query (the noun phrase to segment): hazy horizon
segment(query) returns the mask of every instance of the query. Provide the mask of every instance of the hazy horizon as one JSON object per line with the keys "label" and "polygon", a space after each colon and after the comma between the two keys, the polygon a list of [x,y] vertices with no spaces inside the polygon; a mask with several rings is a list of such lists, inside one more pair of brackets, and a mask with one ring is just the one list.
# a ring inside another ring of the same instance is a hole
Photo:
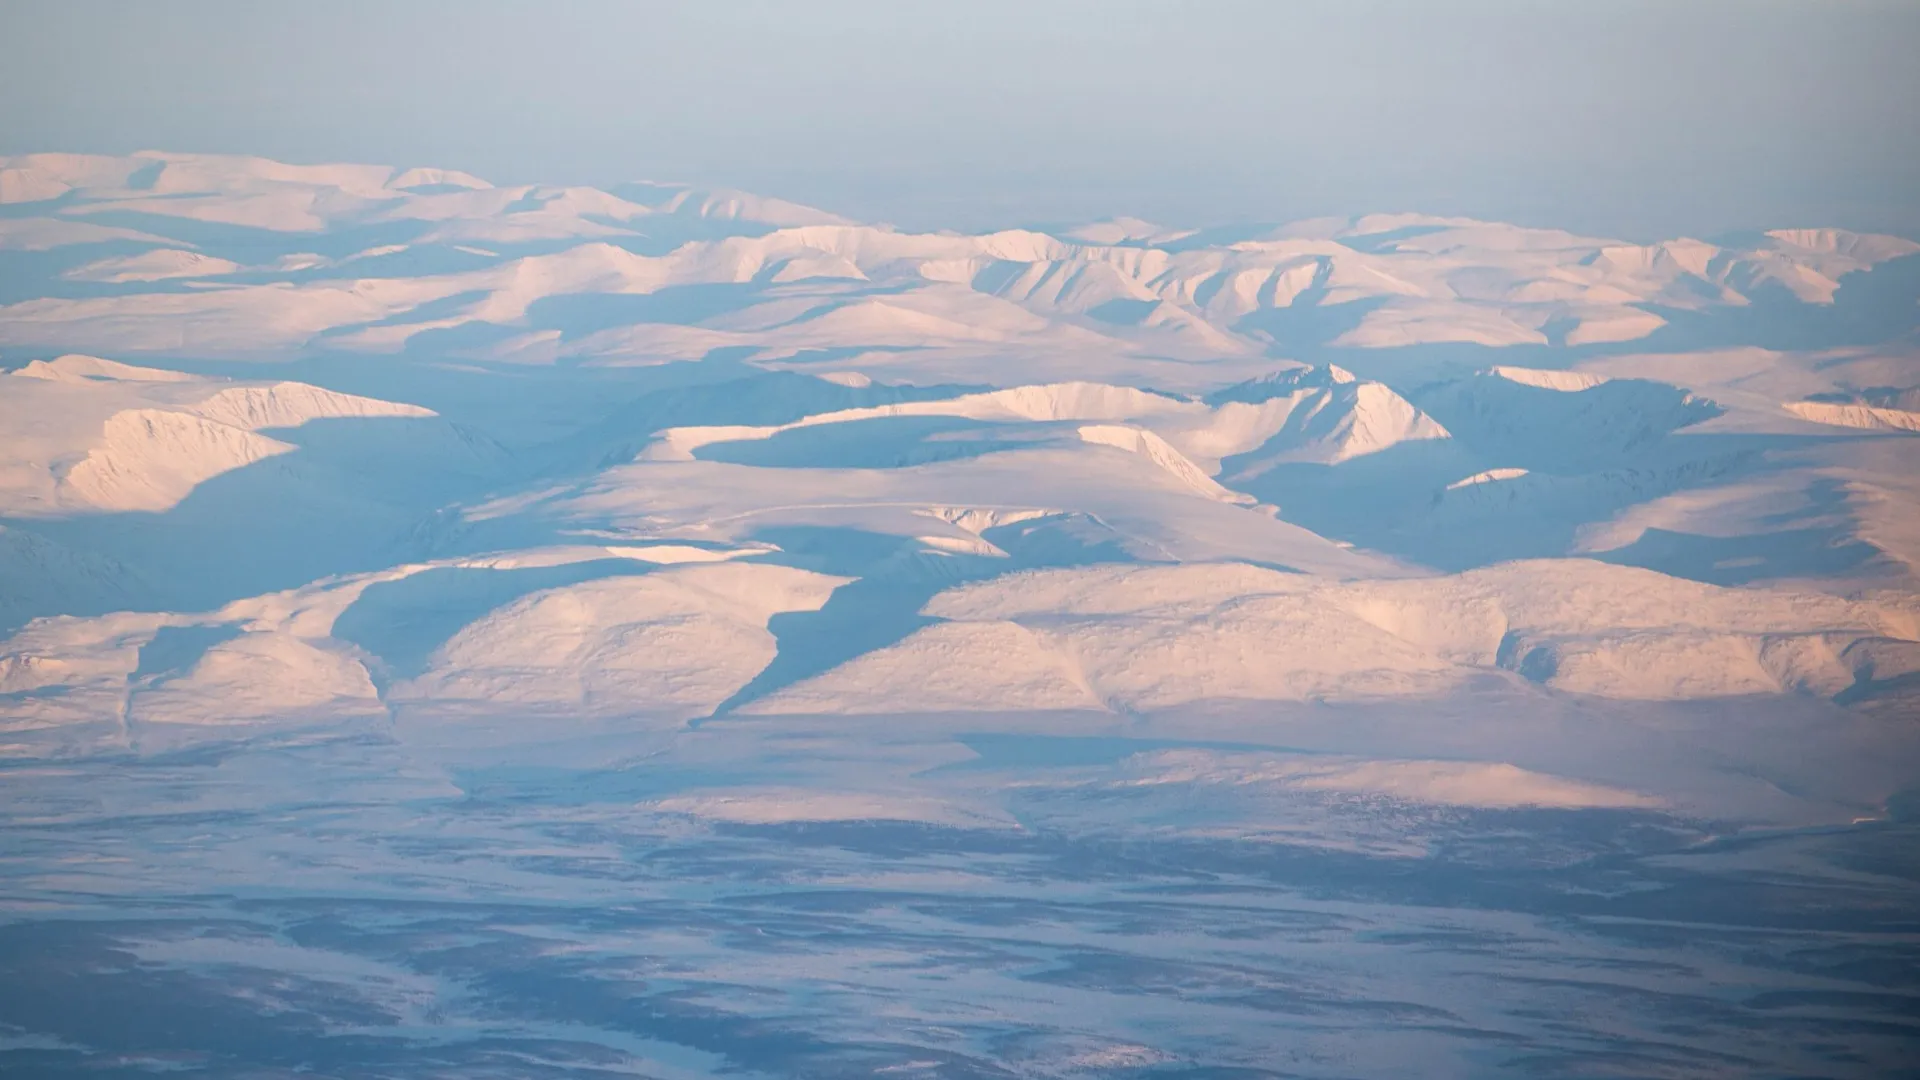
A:
{"label": "hazy horizon", "polygon": [[164,150],[253,154],[293,162],[373,161],[463,169],[498,183],[610,184],[643,178],[742,188],[907,228],[975,229],[1132,215],[1184,227],[1392,211],[1468,215],[1642,240],[1784,226],[1827,226],[1920,234],[1919,71],[1908,59],[1920,33],[1920,6],[1905,3],[1609,5],[1603,10],[1512,4],[1215,5],[1195,13],[1137,5],[969,5],[964,12],[847,2],[798,9],[756,4],[698,8],[587,3],[548,12],[495,4],[337,5],[297,13],[209,1],[151,7],[86,2],[12,7],[3,55],[14,73],[0,152]]}

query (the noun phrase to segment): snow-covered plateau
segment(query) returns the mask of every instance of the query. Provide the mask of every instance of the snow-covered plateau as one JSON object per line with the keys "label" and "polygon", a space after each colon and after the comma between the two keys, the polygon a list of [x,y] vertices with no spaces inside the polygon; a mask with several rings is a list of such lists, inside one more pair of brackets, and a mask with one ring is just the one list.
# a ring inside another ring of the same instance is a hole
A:
{"label": "snow-covered plateau", "polygon": [[1892,1076],[1920,1054],[1920,243],[1817,227],[1645,244],[1415,213],[1182,230],[1130,219],[980,234],[911,233],[741,192],[664,185],[499,187],[457,171],[149,153],[0,157],[0,1071],[11,1075],[843,1077]]}

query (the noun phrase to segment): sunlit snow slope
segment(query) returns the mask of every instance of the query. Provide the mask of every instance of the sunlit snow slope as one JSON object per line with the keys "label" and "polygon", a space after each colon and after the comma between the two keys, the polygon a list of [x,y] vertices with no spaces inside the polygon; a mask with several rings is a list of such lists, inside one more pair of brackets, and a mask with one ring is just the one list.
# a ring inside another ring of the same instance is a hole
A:
{"label": "sunlit snow slope", "polygon": [[[739,716],[1070,714],[1074,725],[1223,723],[1252,738],[1266,707],[1484,700],[1496,712],[1575,702],[1788,702],[1828,719],[1904,712],[1920,693],[1920,367],[1914,337],[1920,245],[1820,228],[1639,244],[1494,223],[1399,214],[1194,231],[1123,220],[1055,231],[913,234],[742,193],[657,185],[499,188],[464,173],[143,152],[126,158],[47,154],[0,159],[0,356],[0,712],[6,731],[75,748],[138,748],[237,725],[516,718],[547,726],[610,718],[669,733]],[[1453,752],[1507,767],[1520,751],[1468,740]],[[1633,780],[1597,758],[1569,782]],[[1905,733],[1863,753],[1910,754]]]}

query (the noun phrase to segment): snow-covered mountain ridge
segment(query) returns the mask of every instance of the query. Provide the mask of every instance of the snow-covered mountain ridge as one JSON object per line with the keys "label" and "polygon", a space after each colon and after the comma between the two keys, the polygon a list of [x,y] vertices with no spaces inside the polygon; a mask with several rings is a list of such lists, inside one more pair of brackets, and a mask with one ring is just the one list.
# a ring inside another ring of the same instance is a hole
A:
{"label": "snow-covered mountain ridge", "polygon": [[[500,188],[459,172],[152,153],[120,158],[31,154],[0,161],[0,358],[0,724],[77,751],[162,745],[208,731],[388,722],[614,722],[667,733],[774,715],[1068,716],[1073,726],[1247,724],[1263,708],[1484,700],[1506,709],[1752,700],[1875,718],[1909,708],[1920,685],[1920,469],[1915,469],[1915,244],[1819,228],[1641,244],[1470,220],[1393,214],[1191,231],[1131,221],[977,234],[907,233],[745,193],[656,185]],[[1566,781],[1639,791],[1611,766]],[[1473,746],[1465,756],[1530,769],[1502,747]]]}
{"label": "snow-covered mountain ridge", "polygon": [[1593,346],[1648,338],[1682,315],[1692,322],[1743,309],[1842,304],[1842,281],[1920,252],[1910,240],[1825,229],[1785,229],[1719,244],[1687,239],[1644,245],[1461,219],[1396,214],[1214,231],[1075,229],[1057,236],[1019,229],[974,236],[904,233],[741,193],[630,184],[610,193],[588,188],[493,187],[461,174],[364,166],[301,167],[243,158],[146,154],[123,158],[39,154],[0,159],[1,247],[39,254],[60,288],[0,307],[0,347],[275,360],[329,351],[385,353],[418,348],[497,361],[635,363],[738,347],[772,355],[826,349],[936,348],[956,372],[974,370],[982,352],[1123,353],[1143,361],[1255,355],[1306,334],[1317,342],[1380,350],[1433,344]]}

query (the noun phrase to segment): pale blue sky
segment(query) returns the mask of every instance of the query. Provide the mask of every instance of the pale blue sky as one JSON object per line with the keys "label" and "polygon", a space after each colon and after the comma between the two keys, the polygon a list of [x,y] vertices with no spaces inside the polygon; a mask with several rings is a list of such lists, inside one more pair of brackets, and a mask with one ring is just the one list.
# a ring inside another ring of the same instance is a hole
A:
{"label": "pale blue sky", "polygon": [[1757,0],[1454,3],[1098,2],[542,3],[455,2],[137,3],[8,0],[0,9],[0,151],[151,149],[249,152],[296,161],[349,160],[462,167],[499,182],[673,179],[737,186],[914,227],[1042,222],[1126,213],[1189,224],[1384,210],[1459,212],[1637,236],[1825,223],[1920,233],[1920,3]]}

